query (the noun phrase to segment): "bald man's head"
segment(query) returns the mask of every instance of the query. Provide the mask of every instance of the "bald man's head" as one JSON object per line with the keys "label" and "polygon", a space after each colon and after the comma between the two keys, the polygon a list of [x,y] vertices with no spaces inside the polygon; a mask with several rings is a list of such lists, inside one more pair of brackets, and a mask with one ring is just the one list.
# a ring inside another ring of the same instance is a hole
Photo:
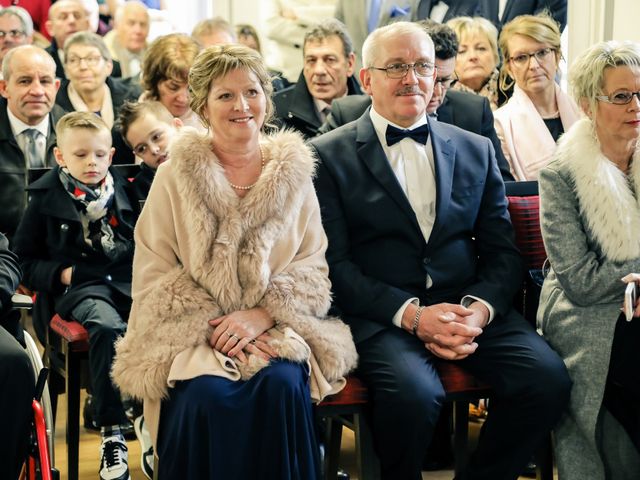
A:
{"label": "bald man's head", "polygon": [[51,6],[49,10],[49,17],[45,25],[50,35],[56,40],[57,45],[61,50],[64,46],[64,43],[69,36],[78,31],[87,31],[90,29],[88,16],[83,4],[77,0],[59,0]]}

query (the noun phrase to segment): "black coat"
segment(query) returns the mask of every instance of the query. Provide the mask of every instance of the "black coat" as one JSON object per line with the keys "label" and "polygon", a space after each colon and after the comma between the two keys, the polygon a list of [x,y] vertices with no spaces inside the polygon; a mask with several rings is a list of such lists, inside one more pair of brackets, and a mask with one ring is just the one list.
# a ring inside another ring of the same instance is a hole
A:
{"label": "black coat", "polygon": [[[121,107],[127,101],[137,102],[141,94],[141,89],[138,85],[127,80],[108,78],[106,80],[106,85],[110,89],[114,118],[117,118]],[[112,136],[113,146],[116,150],[113,160],[113,164],[131,164],[135,163],[135,157],[131,150],[126,144],[120,132],[114,128],[112,131]],[[68,89],[70,81],[66,79],[62,81],[56,97],[56,103],[67,112],[71,112],[75,111],[73,106],[69,97]]]}
{"label": "black coat", "polygon": [[502,15],[502,17],[498,18],[498,8],[499,0],[479,0],[478,15],[488,19],[493,22],[500,31],[504,25],[516,17],[521,15],[530,14],[537,14],[547,9],[560,26],[560,31],[564,30],[567,22],[567,0],[508,0]]}
{"label": "black coat", "polygon": [[22,275],[17,256],[13,252],[9,250],[7,238],[0,233],[0,328],[4,327],[11,334],[24,344],[22,329],[19,322],[20,316],[18,312],[11,312],[12,304],[11,297],[15,292],[20,282]]}
{"label": "black coat", "polygon": [[140,170],[129,184],[128,187],[134,209],[139,212],[141,209],[141,205],[146,199],[155,176],[156,171],[151,168],[144,163],[140,164]]}
{"label": "black coat", "polygon": [[[6,98],[0,98],[0,226],[0,232],[6,235],[13,244],[12,239],[27,203],[25,189],[28,183],[28,171],[25,158],[12,132],[7,111],[7,102]],[[55,104],[49,114],[49,134],[46,140],[46,153],[45,160],[46,166],[52,166],[56,164],[53,153],[56,143],[55,124],[65,112]]]}
{"label": "black coat", "polygon": [[[294,85],[278,92],[274,96],[274,101],[277,120],[280,126],[289,127],[301,132],[305,138],[310,138],[316,136],[321,125],[322,121],[316,109],[313,98],[309,91],[303,74],[301,73],[297,83]],[[347,95],[363,94],[359,84],[353,76],[347,78]]]}
{"label": "black coat", "polygon": [[[99,298],[109,302],[119,309],[127,308],[130,303],[131,277],[133,254],[133,231],[136,215],[126,192],[127,181],[112,169],[115,193],[113,208],[117,224],[113,229],[116,234],[130,243],[130,249],[114,262],[103,253],[86,244],[79,213],[74,202],[63,186],[58,176],[59,167],[55,167],[29,186],[30,202],[15,235],[15,251],[19,257],[24,274],[23,284],[38,293],[34,313],[34,325],[40,339],[49,320],[52,304],[61,316],[68,318],[73,307],[88,297]],[[74,267],[71,284],[67,289],[60,281],[60,272],[70,266]]]}
{"label": "black coat", "polygon": [[[504,181],[514,181],[509,165],[502,151],[501,145],[496,133],[494,125],[494,118],[487,98],[482,96],[460,91],[450,90],[446,95],[443,102],[437,110],[437,119],[442,122],[454,125],[467,131],[481,135],[489,139],[494,147],[497,163]],[[345,124],[358,119],[371,104],[371,98],[367,95],[360,95],[347,97],[335,100],[332,105],[332,110],[324,124],[319,128],[319,133],[325,133]]]}

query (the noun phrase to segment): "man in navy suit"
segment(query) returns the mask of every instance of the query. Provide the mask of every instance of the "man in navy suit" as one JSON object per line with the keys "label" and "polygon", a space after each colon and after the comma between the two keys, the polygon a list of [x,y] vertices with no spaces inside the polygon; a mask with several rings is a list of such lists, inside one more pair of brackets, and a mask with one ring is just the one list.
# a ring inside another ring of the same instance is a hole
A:
{"label": "man in navy suit", "polygon": [[454,361],[494,388],[494,399],[478,447],[468,466],[467,479],[516,479],[534,451],[559,418],[569,400],[570,382],[562,361],[525,320],[511,309],[512,299],[522,279],[522,267],[507,210],[504,188],[495,160],[494,150],[488,139],[427,118],[426,112],[436,77],[433,42],[420,26],[403,21],[375,30],[363,45],[365,67],[359,73],[364,90],[372,97],[372,105],[360,119],[310,141],[320,160],[316,185],[324,225],[329,241],[327,254],[336,308],[351,328],[360,356],[358,373],[371,390],[374,438],[384,479],[420,480],[421,461],[444,400],[444,390],[433,365],[436,358]]}

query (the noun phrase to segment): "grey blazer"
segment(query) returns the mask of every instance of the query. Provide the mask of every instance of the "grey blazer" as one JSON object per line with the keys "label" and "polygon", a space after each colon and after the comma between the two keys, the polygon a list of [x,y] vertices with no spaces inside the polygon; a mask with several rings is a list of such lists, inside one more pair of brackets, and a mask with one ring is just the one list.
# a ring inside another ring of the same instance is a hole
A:
{"label": "grey blazer", "polygon": [[[627,260],[613,260],[607,252],[620,250],[605,246],[609,238],[615,244],[624,234],[607,225],[616,224],[610,218],[616,215],[615,209],[638,208],[634,199],[629,206],[618,201],[606,179],[595,187],[589,174],[593,164],[604,159],[591,134],[585,119],[576,123],[560,142],[555,158],[540,172],[539,187],[541,202],[541,227],[551,269],[542,287],[538,315],[538,325],[545,338],[564,360],[573,382],[569,411],[556,427],[556,455],[560,480],[574,480],[637,479],[640,471],[640,456],[621,429],[601,407],[616,322],[623,302],[625,285],[619,280],[628,273],[640,271],[640,256],[627,255]],[[594,222],[594,210],[610,219]],[[587,134],[575,135],[576,128],[581,126]],[[613,205],[612,212],[602,208],[605,204]],[[606,439],[613,440],[616,444],[602,445]],[[581,190],[592,194],[580,195]]]}

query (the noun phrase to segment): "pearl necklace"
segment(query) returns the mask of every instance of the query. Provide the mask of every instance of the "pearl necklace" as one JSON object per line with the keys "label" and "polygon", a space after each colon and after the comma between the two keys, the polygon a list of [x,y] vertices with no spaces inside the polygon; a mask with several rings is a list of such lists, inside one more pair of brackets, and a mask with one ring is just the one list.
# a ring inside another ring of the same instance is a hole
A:
{"label": "pearl necklace", "polygon": [[265,158],[262,146],[260,144],[259,149],[260,149],[261,163],[261,170],[257,180],[252,184],[251,185],[243,186],[236,185],[231,182],[227,179],[227,183],[234,189],[246,191],[251,189],[257,184],[265,166]]}

